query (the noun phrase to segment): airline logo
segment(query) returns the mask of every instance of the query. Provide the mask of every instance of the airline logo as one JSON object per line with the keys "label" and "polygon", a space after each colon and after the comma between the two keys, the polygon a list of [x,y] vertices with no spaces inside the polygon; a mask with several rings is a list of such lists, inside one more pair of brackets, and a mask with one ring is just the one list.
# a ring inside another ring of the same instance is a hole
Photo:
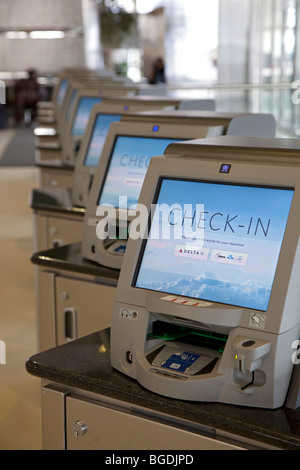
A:
{"label": "airline logo", "polygon": [[239,266],[246,266],[248,255],[249,254],[244,253],[240,253],[213,249],[211,255],[210,261],[215,262]]}
{"label": "airline logo", "polygon": [[143,183],[144,180],[141,178],[127,178],[124,180],[124,184],[130,186],[134,186],[141,187]]}
{"label": "airline logo", "polygon": [[209,249],[195,246],[191,246],[179,244],[176,244],[174,254],[176,256],[201,260],[207,260],[209,252]]}

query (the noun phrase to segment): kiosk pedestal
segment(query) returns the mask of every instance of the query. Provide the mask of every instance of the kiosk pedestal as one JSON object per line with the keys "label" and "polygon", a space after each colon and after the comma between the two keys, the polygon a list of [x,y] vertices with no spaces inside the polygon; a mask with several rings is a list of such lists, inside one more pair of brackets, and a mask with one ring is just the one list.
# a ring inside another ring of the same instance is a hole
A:
{"label": "kiosk pedestal", "polygon": [[183,455],[194,454],[188,450],[226,450],[257,449],[300,450],[300,411],[283,408],[275,410],[252,409],[217,403],[204,403],[176,400],[155,394],[142,387],[135,381],[111,368],[110,363],[110,329],[105,329],[69,343],[38,354],[29,358],[26,364],[27,371],[34,376],[43,379],[42,398],[43,450],[71,450],[75,449],[92,450],[173,450],[184,449]]}

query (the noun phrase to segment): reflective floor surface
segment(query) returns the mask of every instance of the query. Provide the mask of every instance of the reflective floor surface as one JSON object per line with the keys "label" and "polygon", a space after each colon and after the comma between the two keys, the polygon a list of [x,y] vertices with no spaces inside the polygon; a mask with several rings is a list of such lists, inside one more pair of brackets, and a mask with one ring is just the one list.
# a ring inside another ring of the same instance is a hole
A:
{"label": "reflective floor surface", "polygon": [[[36,184],[36,169],[32,167],[0,167],[0,320],[0,340],[4,342],[6,351],[5,364],[0,364],[0,450],[38,450],[42,448],[41,437],[41,419],[40,380],[28,374],[25,369],[25,360],[37,351],[35,294],[34,281],[34,269],[30,259],[33,249],[33,231],[32,214],[28,204],[30,191]],[[11,136],[7,131],[0,131],[0,147],[3,151],[4,140],[8,141]]]}

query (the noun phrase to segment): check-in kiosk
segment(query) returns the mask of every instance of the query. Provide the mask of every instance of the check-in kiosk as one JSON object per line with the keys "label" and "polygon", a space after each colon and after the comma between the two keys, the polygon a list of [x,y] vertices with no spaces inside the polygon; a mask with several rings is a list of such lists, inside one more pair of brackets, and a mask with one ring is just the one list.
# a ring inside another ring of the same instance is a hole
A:
{"label": "check-in kiosk", "polygon": [[[106,98],[110,98],[112,101],[115,97],[117,103],[119,104],[121,97],[133,96],[137,92],[137,87],[127,86],[101,86],[89,89],[84,89],[74,90],[70,102],[69,109],[65,117],[67,124],[64,128],[62,150],[62,161],[67,164],[75,166],[80,146],[93,106],[101,102]],[[160,98],[168,104],[174,101]],[[178,102],[176,101],[175,107]],[[146,103],[146,99],[143,99]]]}
{"label": "check-in kiosk", "polygon": [[69,121],[72,121],[76,110],[75,105],[76,97],[79,90],[83,87],[82,83],[76,82],[69,80],[66,93],[61,110],[57,114],[57,123],[55,127],[38,127],[34,129],[35,139],[35,160],[38,171],[38,184],[40,188],[47,187],[70,186],[73,176],[74,167],[65,163],[62,158],[63,154],[63,147],[62,143],[64,140],[69,128]]}
{"label": "check-in kiosk", "polygon": [[104,103],[101,103],[93,107],[88,123],[76,161],[73,177],[72,192],[74,205],[85,207],[87,202],[89,191],[91,187],[94,175],[109,128],[111,123],[121,120],[121,112],[124,110],[120,108],[120,113],[110,111],[110,106]]}
{"label": "check-in kiosk", "polygon": [[41,121],[35,130],[35,132],[37,143],[45,145],[49,142],[49,129],[53,136],[51,140],[55,140],[61,144],[64,139],[65,132],[68,130],[68,123],[72,117],[73,108],[76,101],[78,90],[97,89],[100,97],[108,94],[113,96],[136,95],[138,89],[137,85],[111,79],[111,78],[102,77],[91,75],[92,76],[76,77],[67,77],[65,87],[62,93],[61,99],[59,104],[56,102],[54,106],[55,122],[49,123],[47,125]]}
{"label": "check-in kiosk", "polygon": [[[277,410],[245,407],[218,403],[192,402],[174,399],[154,393],[140,386],[140,384],[110,367],[109,355],[110,347],[110,329],[104,329],[59,347],[34,355],[26,361],[26,370],[35,377],[43,380],[42,398],[43,450],[105,450],[111,450],[112,456],[116,456],[115,449],[122,450],[147,450],[143,457],[152,449],[156,451],[153,463],[170,464],[174,466],[195,463],[194,457],[201,450],[300,450],[299,409],[293,410],[282,407]],[[197,451],[190,456],[188,449]],[[179,449],[184,449],[180,459]],[[111,458],[107,463],[114,463]],[[157,456],[157,448],[161,454]]]}
{"label": "check-in kiosk", "polygon": [[99,90],[90,90],[86,89],[85,91],[79,91],[74,101],[74,112],[72,118],[69,118],[69,124],[67,127],[66,131],[63,135],[62,148],[62,158],[63,162],[74,166],[82,137],[84,134],[87,123],[93,106],[101,102],[102,98],[99,94]]}
{"label": "check-in kiosk", "polygon": [[[153,97],[131,97],[107,98],[98,105],[93,106],[89,120],[82,141],[80,150],[76,159],[73,177],[72,192],[74,205],[86,207],[87,202],[94,175],[98,164],[108,131],[111,123],[121,120],[132,120],[136,119],[138,122],[147,120],[153,123],[154,119],[157,123],[161,120],[165,122],[172,122],[186,126],[192,125],[194,130],[197,121],[197,126],[206,125],[209,119],[207,112],[191,112],[178,111],[164,109],[170,105],[170,101]],[[220,114],[218,125],[228,127],[230,120],[229,116]],[[217,116],[213,112],[214,116],[210,119],[212,126],[216,125]],[[149,115],[145,114],[138,114],[145,110],[150,110]],[[195,137],[198,134],[194,132]]]}
{"label": "check-in kiosk", "polygon": [[[64,132],[64,127],[67,127],[68,121],[72,115],[72,111],[78,89],[89,86],[93,87],[93,83],[99,84],[99,78],[97,81],[93,76],[93,79],[85,80],[68,76],[61,80],[60,81],[53,103],[54,121],[46,123],[39,119],[38,126],[34,129],[35,141],[36,146],[44,150],[45,157],[43,158],[39,155],[37,155],[36,160],[48,159],[50,156],[48,150],[59,148],[61,149],[62,136]],[[62,84],[62,92],[60,93],[60,84]]]}
{"label": "check-in kiosk", "polygon": [[[139,384],[144,378],[144,374],[139,374],[138,381],[130,379],[132,368],[137,369],[136,356],[145,357],[143,345],[151,341],[153,347],[161,341],[160,333],[150,340],[157,319],[160,302],[148,304],[147,311],[151,310],[151,323],[147,323],[148,314],[144,315],[144,307],[140,307],[130,289],[138,258],[138,251],[134,248],[132,265],[122,272],[117,294],[123,320],[123,329],[118,339],[121,347],[127,348],[122,367],[127,368],[126,376],[110,367],[110,351],[112,347],[109,334],[114,342],[114,328],[102,330],[32,357],[26,363],[26,370],[35,376],[47,381],[42,393],[43,431],[43,444],[46,449],[106,449],[118,442],[121,449],[136,448],[145,449],[145,445],[154,449],[286,449],[300,449],[299,410],[292,410],[284,406],[277,409],[266,409],[231,405],[232,401],[225,403],[214,403],[215,390],[222,381],[222,376],[216,376],[210,388],[212,395],[209,402],[201,401],[201,389],[195,401],[169,398],[166,393],[154,393]],[[242,181],[242,192],[249,183],[246,172],[242,172],[243,182],[236,167],[246,157],[247,163],[243,168],[253,171],[254,167],[259,166],[254,186],[250,185],[251,192],[254,188],[281,191],[296,189],[293,196],[274,280],[278,288],[278,270],[283,263],[288,279],[283,278],[283,290],[289,283],[291,291],[296,288],[290,284],[294,275],[289,269],[293,255],[286,252],[286,237],[291,242],[292,250],[297,243],[290,230],[291,216],[299,199],[298,174],[300,144],[298,139],[276,139],[276,146],[272,139],[247,139],[220,137],[216,139],[207,139],[192,143],[170,144],[167,153],[187,158],[201,156],[206,158],[209,164],[217,163],[209,184],[196,171],[187,175],[187,166],[181,174],[168,175],[170,167],[165,163],[159,193],[150,188],[146,199],[157,200],[163,193],[165,176],[189,182],[226,186],[222,178],[228,177],[228,186],[236,186],[236,180]],[[242,328],[260,335],[262,342],[265,335],[279,342],[281,334],[272,333],[280,322],[278,314],[280,307],[288,298],[280,287],[278,308],[274,310],[273,291],[269,304],[272,308],[263,313],[268,317],[265,324],[261,313],[254,309],[261,326],[251,327],[247,322],[247,314],[243,310],[241,317],[245,324],[238,327],[232,325],[225,327],[232,332],[226,340],[225,349],[233,337],[233,329]],[[193,381],[199,384],[202,375],[195,374],[193,378],[183,376],[182,371],[178,371],[178,377],[168,376],[169,370],[161,368],[157,374],[161,379],[172,380],[173,389],[182,391],[186,384]],[[235,307],[224,304],[217,312],[209,311],[210,318],[201,327],[207,331],[213,317],[216,331]],[[199,323],[199,317],[205,312],[204,305],[195,306],[187,304],[197,320],[181,316],[180,321],[186,320],[184,327],[193,328]],[[175,295],[173,310],[168,318],[170,328],[177,327],[173,321],[183,305],[178,301],[180,296]],[[173,338],[191,346],[192,341],[186,342],[183,328],[180,335],[174,331],[165,335],[164,340]],[[238,396],[234,391],[233,398],[246,396],[247,387],[249,399],[254,400],[259,387],[256,382],[254,392],[247,386]],[[262,359],[261,370],[270,354],[278,359],[280,352],[272,340],[271,351]],[[234,229],[240,219],[227,219],[227,210],[223,219],[230,234],[229,222]],[[256,237],[263,235],[262,226],[266,227],[261,213]],[[212,218],[212,228],[220,227],[221,216]],[[281,324],[283,330],[290,327],[284,313]],[[143,318],[144,337],[140,335],[141,325],[135,322]],[[220,339],[216,332],[212,332],[208,341]],[[220,153],[224,151],[222,161],[224,173],[220,173]],[[277,169],[273,174],[272,165],[281,167],[282,173],[278,176]],[[230,366],[223,373],[236,377]],[[207,222],[213,217],[211,212],[201,218]],[[268,370],[268,385],[272,380],[272,366]],[[286,205],[288,199],[284,196],[281,200],[280,209]],[[124,344],[129,335],[134,338],[133,344]],[[282,381],[286,374],[283,356],[282,364]],[[217,210],[221,212],[219,202],[224,206],[224,201],[216,200]],[[89,301],[83,309],[83,316],[89,305],[98,303]],[[167,314],[160,313],[160,320],[165,323]],[[289,164],[293,173],[291,179],[285,161]],[[151,291],[151,295],[174,295]],[[108,431],[103,443],[103,425]],[[252,220],[251,229],[257,227],[253,225],[255,213],[251,213]],[[68,294],[62,286],[62,297],[66,298]],[[103,311],[99,301],[98,316]],[[128,285],[123,283],[127,271]],[[202,386],[208,376],[202,376]],[[290,349],[291,358],[296,349]],[[242,201],[237,198],[237,203],[241,206]],[[271,234],[271,222],[267,233]],[[207,342],[203,348],[207,354]],[[267,201],[263,200],[262,211]],[[171,221],[176,221],[174,212]],[[203,152],[199,151],[199,146],[203,146]],[[139,291],[143,291],[145,287],[138,287]],[[186,224],[185,229],[190,230],[190,226]],[[150,328],[146,332],[146,322]],[[243,347],[251,348],[249,343]],[[233,313],[232,324],[236,317]],[[292,309],[292,301],[288,306]]]}
{"label": "check-in kiosk", "polygon": [[40,125],[46,124],[54,125],[56,121],[56,113],[57,107],[61,107],[67,87],[68,83],[68,75],[65,73],[61,73],[56,79],[56,83],[52,91],[51,101],[39,101],[37,104],[37,120]]}
{"label": "check-in kiosk", "polygon": [[57,108],[61,107],[64,99],[68,84],[68,79],[66,75],[57,78],[57,83],[53,89],[52,94],[52,100],[47,102],[38,103],[37,108],[37,117],[38,125],[48,124],[55,125],[56,121],[56,116]]}
{"label": "check-in kiosk", "polygon": [[293,346],[299,339],[300,329],[299,306],[300,252],[299,244],[300,224],[300,186],[299,141],[284,139],[260,139],[219,137],[168,145],[164,156],[151,159],[139,198],[139,213],[129,229],[129,237],[116,292],[111,329],[111,365],[153,392],[178,399],[208,402],[220,402],[246,406],[272,409],[282,406],[285,401],[293,368]]}
{"label": "check-in kiosk", "polygon": [[[55,246],[74,242],[82,239],[82,228],[84,209],[87,205],[82,203],[80,196],[84,199],[85,195],[90,195],[90,189],[88,185],[91,173],[95,174],[98,170],[99,162],[96,168],[84,168],[83,162],[89,151],[90,137],[94,127],[93,119],[91,118],[83,138],[82,145],[79,155],[80,159],[76,163],[75,169],[67,165],[55,167],[53,163],[48,168],[45,163],[40,166],[42,182],[41,189],[33,190],[31,200],[31,206],[34,212],[35,224],[35,251],[41,250]],[[204,136],[203,129],[218,128],[218,132],[228,132],[231,122],[242,117],[234,114],[157,109],[148,115],[147,112],[131,113],[133,109],[141,108],[164,106],[167,101],[154,98],[145,100],[141,97],[121,97],[117,99],[105,98],[95,109],[99,108],[104,109],[109,106],[109,112],[119,116],[122,104],[127,108],[123,109],[121,121],[129,120],[132,131],[130,135],[144,123],[146,135],[152,135],[157,133],[151,131],[153,127],[162,125],[168,129],[179,129],[181,133],[174,137],[184,136],[188,139]],[[62,184],[69,178],[69,184]],[[254,117],[260,120],[260,114]],[[66,202],[66,207],[63,207],[63,202]],[[101,173],[97,178],[102,178]]]}
{"label": "check-in kiosk", "polygon": [[57,107],[57,124],[56,128],[59,135],[63,136],[66,131],[63,129],[68,128],[69,121],[72,119],[77,95],[80,90],[85,90],[97,88],[101,86],[100,80],[93,77],[93,79],[86,80],[88,79],[70,78],[68,80],[67,85],[63,100],[60,107]]}
{"label": "check-in kiosk", "polygon": [[[126,248],[128,224],[130,219],[130,209],[136,206],[147,168],[151,157],[162,155],[169,143],[176,141],[189,140],[192,135],[203,137],[222,135],[224,126],[216,126],[200,125],[195,121],[194,126],[175,123],[138,122],[133,126],[131,121],[125,121],[119,122],[114,122],[110,126],[96,171],[88,200],[83,223],[82,254],[84,258],[94,261],[111,268],[120,269],[124,252]],[[112,226],[110,236],[105,236],[106,214],[108,210]],[[115,213],[119,214],[116,222]],[[114,231],[114,237],[111,236]]]}
{"label": "check-in kiosk", "polygon": [[89,83],[95,80],[100,80],[99,74],[98,76],[94,73],[86,73],[77,75],[76,73],[61,73],[57,78],[57,82],[52,92],[52,97],[51,101],[47,102],[39,102],[38,104],[37,123],[38,127],[44,128],[52,127],[57,128],[59,118],[63,108],[64,100],[66,96],[70,83],[75,81],[75,76],[77,82],[85,82]]}
{"label": "check-in kiosk", "polygon": [[56,96],[55,107],[55,116],[56,122],[59,128],[62,123],[63,116],[66,108],[66,104],[69,100],[68,94],[71,95],[71,91],[72,89],[81,85],[82,86],[92,85],[95,82],[99,83],[100,78],[96,76],[92,75],[76,76],[75,77],[67,76],[63,77],[60,81]]}
{"label": "check-in kiosk", "polygon": [[46,106],[54,108],[62,105],[64,96],[68,85],[69,80],[75,79],[85,81],[96,79],[102,81],[102,82],[122,84],[129,83],[128,79],[124,77],[117,76],[113,74],[107,70],[97,71],[89,69],[79,69],[74,68],[70,69],[65,69],[61,71],[58,75],[56,80],[56,84],[53,90],[50,102],[43,102]]}
{"label": "check-in kiosk", "polygon": [[76,157],[86,124],[86,119],[89,119],[90,109],[94,102],[101,102],[107,94],[113,93],[119,95],[135,93],[137,87],[117,85],[100,85],[101,82],[95,81],[92,86],[91,83],[88,88],[83,83],[79,83],[71,88],[72,93],[68,92],[64,101],[64,105],[61,114],[61,119],[62,123],[57,131],[53,128],[36,128],[34,132],[36,136],[36,163],[39,169],[39,187],[71,186]]}
{"label": "check-in kiosk", "polygon": [[95,76],[108,79],[113,79],[113,75],[110,71],[106,70],[96,71],[91,69],[85,68],[72,67],[68,67],[60,70],[55,79],[55,83],[56,82],[51,95],[51,101],[43,101],[39,102],[42,108],[53,108],[58,101],[60,101],[61,96],[58,95],[63,95],[63,90],[69,78],[75,77],[79,79],[84,79]]}
{"label": "check-in kiosk", "polygon": [[[130,219],[129,213],[130,205],[136,203],[138,198],[146,168],[141,165],[137,168],[133,162],[139,162],[139,156],[144,155],[148,164],[151,156],[159,155],[159,150],[163,152],[166,141],[162,141],[159,147],[154,147],[150,140],[162,137],[173,136],[177,141],[189,139],[188,135],[196,135],[200,137],[209,137],[230,132],[231,127],[237,127],[240,132],[251,133],[255,135],[265,132],[265,136],[275,136],[276,124],[273,116],[269,114],[237,115],[229,115],[225,113],[190,111],[151,110],[138,113],[131,113],[122,117],[121,122],[111,125],[92,184],[84,220],[82,248],[84,257],[109,267],[120,269],[126,244],[126,232]],[[94,228],[101,219],[106,220],[105,213],[105,206],[114,206],[110,210],[113,218],[116,209],[118,222],[114,229],[116,241],[112,242],[112,237],[101,238]],[[120,195],[127,199],[127,206],[121,208],[117,199]],[[118,234],[120,226],[122,226],[122,235]],[[129,164],[125,165],[126,157]],[[144,143],[142,137],[147,137]]]}
{"label": "check-in kiosk", "polygon": [[139,122],[140,119],[151,121],[156,120],[160,122],[173,122],[182,123],[186,125],[194,125],[195,118],[199,125],[209,125],[216,126],[220,125],[224,127],[224,135],[250,137],[257,137],[272,138],[276,136],[276,121],[273,115],[269,113],[232,113],[189,109],[185,110],[180,105],[176,112],[167,109],[159,110],[148,110],[135,113],[126,113],[126,121]]}

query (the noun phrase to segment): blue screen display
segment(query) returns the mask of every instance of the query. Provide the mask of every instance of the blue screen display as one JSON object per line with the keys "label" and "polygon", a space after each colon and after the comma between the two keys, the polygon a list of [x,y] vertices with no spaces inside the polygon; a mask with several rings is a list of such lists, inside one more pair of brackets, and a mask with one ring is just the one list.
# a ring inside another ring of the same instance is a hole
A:
{"label": "blue screen display", "polygon": [[125,209],[136,205],[144,179],[151,157],[161,155],[163,155],[165,149],[169,144],[179,140],[166,138],[150,137],[122,136],[117,136],[111,157],[105,181],[97,204],[108,204],[116,207],[120,207],[119,196],[127,200]]}
{"label": "blue screen display", "polygon": [[75,117],[73,122],[71,131],[71,135],[76,136],[84,134],[91,112],[93,106],[98,103],[102,102],[102,98],[90,97],[85,97],[80,99],[75,115]]}
{"label": "blue screen display", "polygon": [[68,81],[67,79],[63,79],[60,84],[58,93],[57,98],[57,104],[62,105],[63,101],[65,97],[66,92],[68,83]]}
{"label": "blue screen display", "polygon": [[95,123],[92,134],[86,154],[84,164],[86,166],[97,167],[99,160],[106,137],[111,123],[121,120],[121,115],[111,114],[99,114],[96,118]]}
{"label": "blue screen display", "polygon": [[[136,287],[204,300],[265,311],[267,310],[282,242],[293,196],[293,189],[200,182],[168,179],[162,179],[160,190],[148,240],[144,242],[144,251],[135,283]],[[160,204],[167,204],[170,209],[163,217],[159,210]]]}

